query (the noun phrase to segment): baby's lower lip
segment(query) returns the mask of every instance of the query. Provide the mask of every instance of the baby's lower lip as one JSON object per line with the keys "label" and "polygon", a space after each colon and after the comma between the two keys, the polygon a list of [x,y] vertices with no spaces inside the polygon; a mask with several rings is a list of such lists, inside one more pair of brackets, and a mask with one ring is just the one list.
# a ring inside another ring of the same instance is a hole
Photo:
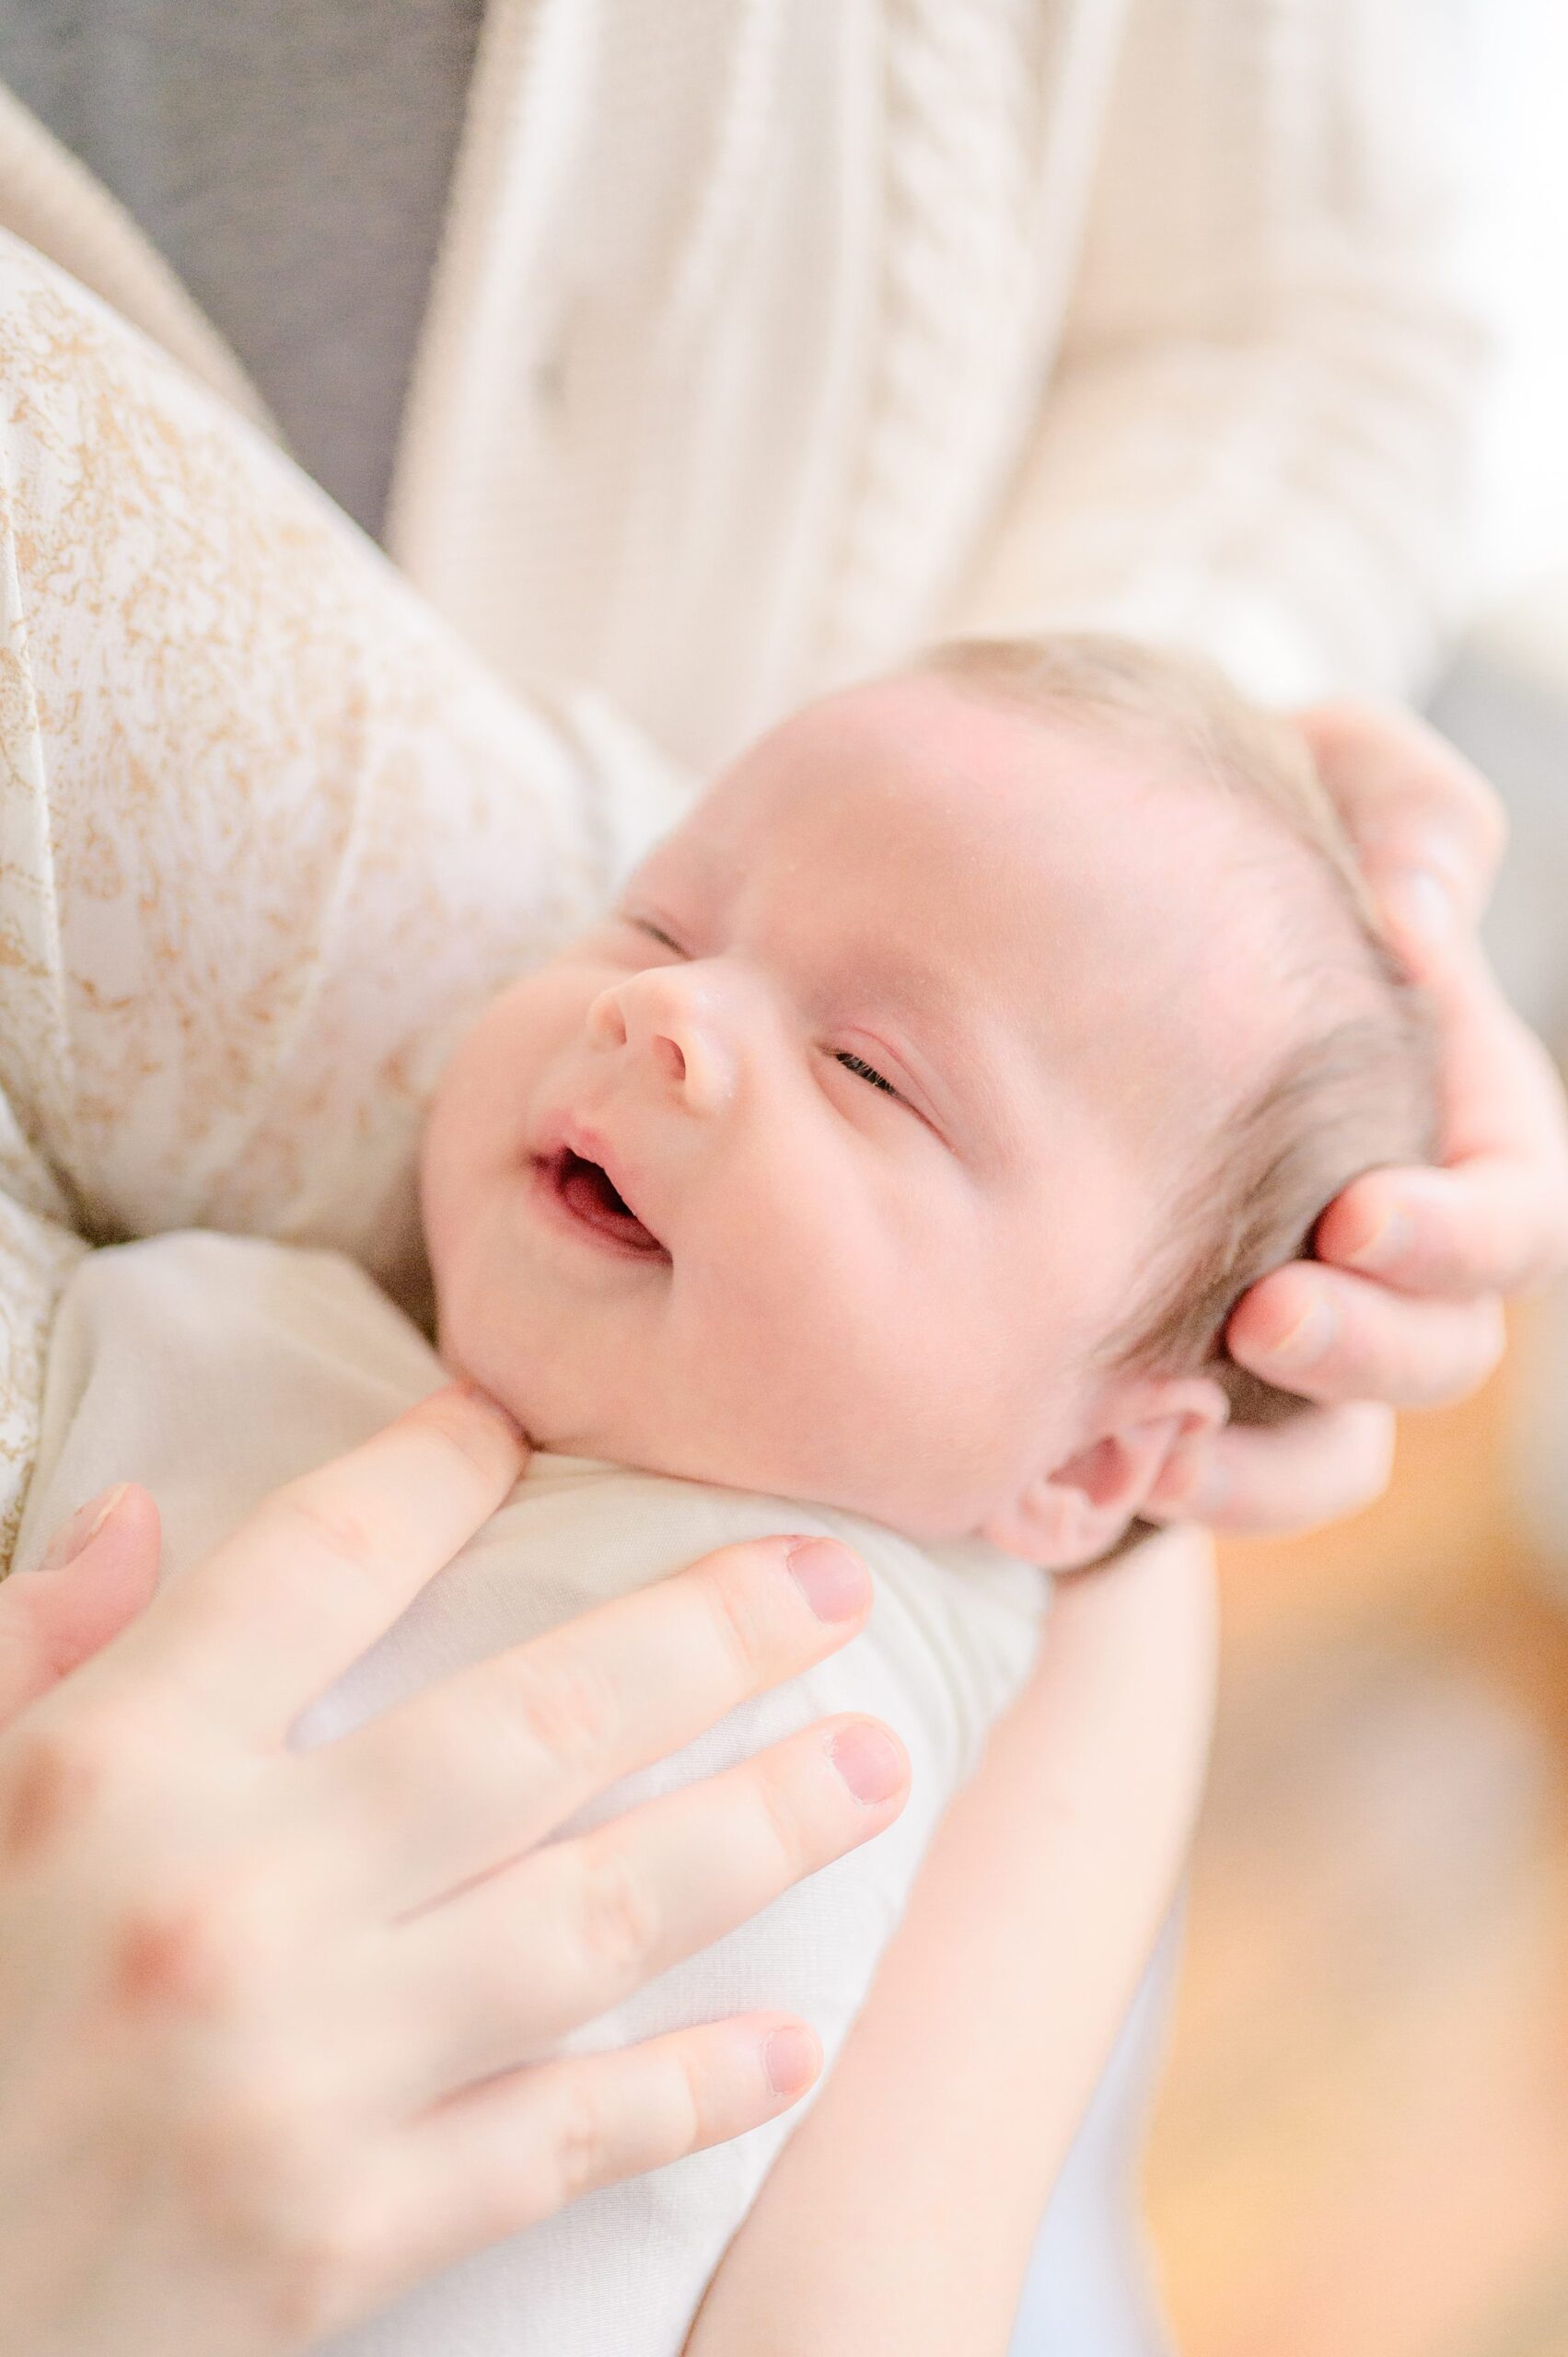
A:
{"label": "baby's lower lip", "polygon": [[619,1196],[602,1167],[563,1147],[551,1155],[533,1158],[536,1187],[549,1208],[585,1239],[625,1257],[669,1260],[666,1248]]}

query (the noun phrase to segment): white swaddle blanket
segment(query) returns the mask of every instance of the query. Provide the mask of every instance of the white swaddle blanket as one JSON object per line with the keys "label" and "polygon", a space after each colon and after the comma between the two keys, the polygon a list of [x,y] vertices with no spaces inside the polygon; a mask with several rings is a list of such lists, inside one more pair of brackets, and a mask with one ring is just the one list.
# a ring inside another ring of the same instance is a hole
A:
{"label": "white swaddle blanket", "polygon": [[[889,1832],[794,1889],[719,1944],[673,1968],[566,2043],[577,2049],[620,2045],[697,2020],[772,2006],[798,2011],[819,2030],[830,2064],[860,2005],[938,1817],[979,1756],[988,1726],[1021,1685],[1034,1654],[1049,1585],[1039,1572],[978,1540],[924,1550],[878,1524],[822,1508],[540,1453],[505,1505],[374,1647],[305,1714],[296,1739],[326,1742],[445,1675],[671,1572],[722,1543],[783,1530],[821,1530],[854,1545],[873,1572],[877,1599],[868,1630],[806,1675],[746,1704],[673,1759],[610,1788],[575,1827],[729,1765],[821,1715],[869,1712],[897,1727],[914,1771],[909,1807]],[[114,1481],[134,1477],[153,1491],[163,1515],[166,1577],[198,1560],[272,1489],[361,1442],[446,1378],[419,1330],[346,1259],[251,1240],[188,1233],[94,1253],[69,1283],[52,1342],[41,1446],[17,1559],[30,1565],[75,1506]],[[369,2324],[331,2342],[340,2357],[679,2357],[703,2291],[799,2111],[736,2141],[598,2193],[421,2287]]]}

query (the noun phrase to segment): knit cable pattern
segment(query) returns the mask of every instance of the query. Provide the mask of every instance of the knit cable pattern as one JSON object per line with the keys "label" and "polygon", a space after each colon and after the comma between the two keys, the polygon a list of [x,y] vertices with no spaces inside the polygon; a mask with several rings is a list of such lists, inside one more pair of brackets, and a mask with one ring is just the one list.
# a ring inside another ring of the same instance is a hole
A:
{"label": "knit cable pattern", "polygon": [[884,11],[885,150],[880,312],[858,471],[851,489],[837,559],[829,571],[821,630],[822,668],[842,678],[891,655],[889,620],[934,605],[956,536],[953,501],[973,486],[975,470],[956,459],[983,446],[996,429],[993,324],[1028,296],[1035,144],[1039,141],[1041,10],[1033,0],[887,0]]}

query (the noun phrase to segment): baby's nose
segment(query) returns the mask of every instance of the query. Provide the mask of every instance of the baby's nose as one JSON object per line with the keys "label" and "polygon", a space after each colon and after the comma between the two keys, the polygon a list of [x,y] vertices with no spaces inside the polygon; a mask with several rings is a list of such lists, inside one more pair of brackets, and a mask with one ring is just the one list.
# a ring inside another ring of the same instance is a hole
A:
{"label": "baby's nose", "polygon": [[625,1048],[648,1060],[665,1084],[695,1113],[717,1112],[734,1093],[735,1061],[709,993],[690,969],[653,969],[610,986],[590,1004],[587,1022],[591,1043],[612,1050]]}

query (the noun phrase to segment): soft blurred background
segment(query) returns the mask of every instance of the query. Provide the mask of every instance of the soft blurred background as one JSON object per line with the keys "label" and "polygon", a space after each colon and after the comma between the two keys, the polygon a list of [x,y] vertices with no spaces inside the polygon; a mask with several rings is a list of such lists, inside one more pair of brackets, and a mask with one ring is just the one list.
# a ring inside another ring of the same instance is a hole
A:
{"label": "soft blurred background", "polygon": [[[1225,1661],[1214,1772],[1192,1881],[1183,1985],[1146,2182],[1167,2299],[1183,2357],[1568,2357],[1568,1289],[1521,1306],[1507,1363],[1481,1396],[1458,1409],[1406,1420],[1393,1492],[1372,1513],[1324,1538],[1229,1550],[1224,1562]],[[1488,192],[1473,259],[1499,323],[1499,359],[1483,462],[1481,613],[1434,704],[1434,716],[1493,776],[1509,806],[1515,842],[1489,934],[1509,989],[1561,1057],[1568,1057],[1568,0],[1510,0],[1475,12],[1469,111]]]}

